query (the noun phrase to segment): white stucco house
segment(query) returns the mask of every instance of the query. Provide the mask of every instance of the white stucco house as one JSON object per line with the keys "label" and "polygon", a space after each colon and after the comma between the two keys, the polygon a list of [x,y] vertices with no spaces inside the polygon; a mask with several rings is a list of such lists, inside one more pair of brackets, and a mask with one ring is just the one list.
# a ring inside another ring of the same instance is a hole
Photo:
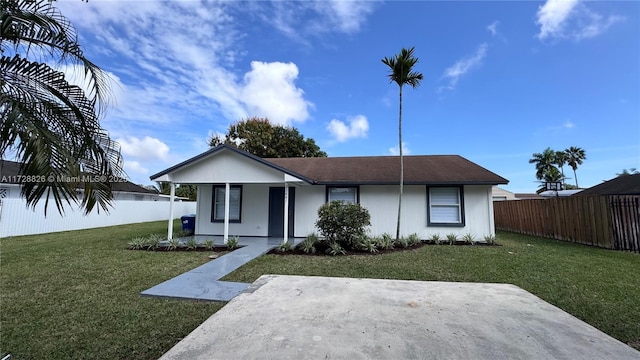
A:
{"label": "white stucco house", "polygon": [[[399,186],[399,160],[397,156],[306,158],[260,158],[228,145],[221,145],[151,176],[151,180],[171,182],[173,191],[175,184],[192,184],[198,187],[195,235],[222,235],[226,241],[230,235],[245,236],[282,237],[284,242],[290,237],[303,237],[317,230],[315,226],[318,208],[327,201],[338,200],[359,203],[371,213],[371,234],[395,233]],[[404,160],[404,190],[401,229],[403,235],[416,233],[423,239],[437,232],[443,236],[450,233],[462,235],[470,233],[477,237],[495,234],[493,213],[492,186],[509,183],[506,179],[462,157],[455,155],[428,155],[424,156],[406,156]],[[168,236],[172,234],[171,221]]]}

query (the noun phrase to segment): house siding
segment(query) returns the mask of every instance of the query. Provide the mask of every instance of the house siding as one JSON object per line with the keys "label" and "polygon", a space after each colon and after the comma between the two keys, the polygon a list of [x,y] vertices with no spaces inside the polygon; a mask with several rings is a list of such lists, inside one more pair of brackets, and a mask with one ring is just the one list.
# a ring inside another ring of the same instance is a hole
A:
{"label": "house siding", "polygon": [[[443,238],[448,234],[454,233],[460,237],[469,233],[480,239],[486,235],[494,235],[493,209],[490,185],[463,186],[465,219],[465,226],[457,227],[427,226],[427,187],[423,185],[405,185],[404,190],[401,229],[401,234],[405,236],[416,232],[423,240],[437,233]],[[398,187],[391,185],[361,185],[360,190],[360,204],[368,210],[371,216],[370,235],[380,235],[384,233],[395,235],[397,215]],[[268,236],[268,217],[269,187],[282,185],[256,184],[243,184],[242,223],[229,223],[229,234],[241,236]],[[317,209],[325,202],[326,186],[296,186],[295,205],[295,218],[294,233],[296,237],[303,237],[316,231]],[[211,207],[212,185],[199,185],[198,190],[198,206],[196,224],[196,234],[219,235],[223,233],[223,223],[211,223]]]}

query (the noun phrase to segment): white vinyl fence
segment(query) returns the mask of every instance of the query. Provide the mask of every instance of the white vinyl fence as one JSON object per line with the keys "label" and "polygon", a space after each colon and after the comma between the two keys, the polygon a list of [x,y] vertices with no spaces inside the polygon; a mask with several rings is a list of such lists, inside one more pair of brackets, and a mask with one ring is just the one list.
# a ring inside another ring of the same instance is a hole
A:
{"label": "white vinyl fence", "polygon": [[[113,202],[113,208],[110,208],[109,213],[102,211],[98,214],[95,210],[85,216],[83,211],[66,206],[64,216],[59,215],[54,203],[50,203],[48,209],[46,218],[44,214],[44,201],[39,202],[34,210],[26,207],[23,199],[8,198],[1,199],[0,212],[0,237],[17,236],[93,228],[143,222],[169,220],[169,201],[145,201],[117,200]],[[175,219],[187,214],[194,214],[196,210],[196,202],[175,202],[173,211]]]}

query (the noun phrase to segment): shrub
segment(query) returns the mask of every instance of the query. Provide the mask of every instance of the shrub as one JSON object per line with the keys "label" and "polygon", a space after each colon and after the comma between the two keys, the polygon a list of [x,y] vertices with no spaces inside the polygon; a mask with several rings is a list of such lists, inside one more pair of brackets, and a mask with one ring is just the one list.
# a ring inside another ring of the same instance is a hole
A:
{"label": "shrub", "polygon": [[366,234],[365,227],[370,226],[370,216],[369,211],[357,204],[352,204],[339,201],[333,201],[321,206],[318,211],[318,218],[316,225],[322,234],[329,243],[336,243],[342,247],[355,248],[359,239],[365,238]]}
{"label": "shrub", "polygon": [[280,244],[277,249],[278,252],[286,252],[291,250],[291,243],[287,242],[283,242],[285,243]]}
{"label": "shrub", "polygon": [[127,247],[132,250],[140,250],[146,248],[146,245],[147,239],[143,237],[137,237],[132,239],[127,243]]}
{"label": "shrub", "polygon": [[146,238],[145,247],[148,250],[153,250],[157,248],[160,242],[161,241],[165,239],[165,236],[158,234],[152,234]]}
{"label": "shrub", "polygon": [[316,252],[316,250],[315,246],[318,241],[318,237],[315,233],[311,233],[313,234],[308,235],[305,240],[302,241],[299,246],[302,251],[308,254],[308,253],[312,253],[312,254]]}
{"label": "shrub", "polygon": [[386,250],[390,250],[394,248],[394,240],[392,239],[390,234],[386,233],[384,233],[381,238],[377,239],[378,244],[380,248]]}
{"label": "shrub", "polygon": [[434,234],[432,234],[429,239],[431,241],[436,244],[440,244],[441,240],[440,238],[440,234],[438,233]]}
{"label": "shrub", "polygon": [[475,242],[475,237],[473,234],[469,233],[468,233],[463,236],[463,241],[467,244],[473,245]]}
{"label": "shrub", "polygon": [[378,251],[378,244],[376,240],[376,239],[365,238],[360,241],[359,246],[360,249],[371,253],[377,253]]}
{"label": "shrub", "polygon": [[226,245],[228,250],[231,251],[232,251],[238,248],[239,238],[236,236],[234,236],[227,240],[227,241]]}
{"label": "shrub", "polygon": [[326,251],[329,255],[335,256],[340,255],[344,255],[347,253],[346,252],[342,246],[337,242],[331,242],[328,247]]}
{"label": "shrub", "polygon": [[496,240],[495,236],[489,235],[487,235],[483,238],[486,243],[490,244],[494,244]]}
{"label": "shrub", "polygon": [[205,249],[209,250],[213,250],[214,248],[214,240],[212,239],[208,239],[204,241],[203,245]]}
{"label": "shrub", "polygon": [[170,251],[176,250],[179,246],[180,244],[178,238],[172,238],[170,241],[169,239],[167,245],[166,249]]}
{"label": "shrub", "polygon": [[187,250],[196,250],[198,245],[198,244],[195,238],[191,237],[193,238],[188,239],[185,244]]}
{"label": "shrub", "polygon": [[394,245],[395,245],[399,246],[403,248],[407,248],[409,245],[409,243],[407,239],[403,237],[401,237],[397,240],[399,241],[394,241]]}
{"label": "shrub", "polygon": [[447,241],[451,243],[449,244],[452,244],[458,240],[458,238],[456,234],[451,233],[446,235]]}
{"label": "shrub", "polygon": [[421,241],[417,233],[413,233],[409,235],[408,240],[410,246],[416,245],[420,243]]}

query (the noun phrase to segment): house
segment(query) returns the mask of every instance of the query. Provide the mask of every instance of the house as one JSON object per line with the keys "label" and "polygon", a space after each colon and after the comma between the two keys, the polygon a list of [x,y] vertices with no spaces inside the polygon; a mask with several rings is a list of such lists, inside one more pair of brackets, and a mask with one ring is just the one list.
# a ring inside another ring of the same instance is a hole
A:
{"label": "house", "polygon": [[497,186],[493,186],[492,189],[492,197],[493,201],[501,201],[512,200],[516,200],[516,197],[514,193],[507,190],[501,188]]}
{"label": "house", "polygon": [[539,199],[541,199],[545,198],[536,193],[514,193],[515,197],[518,200]]}
{"label": "house", "polygon": [[[195,234],[224,236],[225,242],[229,235],[282,237],[284,242],[290,237],[303,237],[317,230],[315,226],[318,208],[328,201],[339,200],[360,204],[371,212],[371,234],[395,233],[399,186],[399,160],[397,156],[263,159],[228,145],[221,145],[151,176],[151,181],[170,181],[173,194],[176,184],[192,184],[198,187]],[[457,155],[434,155],[430,156],[406,156],[404,160],[404,191],[401,228],[401,234],[417,233],[423,239],[436,232],[443,236],[449,233],[462,235],[470,233],[477,237],[494,234],[492,186],[509,183],[506,179]],[[170,221],[168,236],[172,234],[172,225]]]}
{"label": "house", "polygon": [[630,175],[622,175],[592,187],[583,190],[575,196],[588,195],[640,195],[640,174],[632,174]]}
{"label": "house", "polygon": [[[14,199],[21,198],[20,163],[12,161],[0,160],[0,198]],[[112,192],[114,200],[150,201],[169,201],[169,197],[127,181],[112,183]],[[78,189],[77,196],[82,197],[82,189]],[[188,200],[188,198],[176,198],[177,201]]]}

